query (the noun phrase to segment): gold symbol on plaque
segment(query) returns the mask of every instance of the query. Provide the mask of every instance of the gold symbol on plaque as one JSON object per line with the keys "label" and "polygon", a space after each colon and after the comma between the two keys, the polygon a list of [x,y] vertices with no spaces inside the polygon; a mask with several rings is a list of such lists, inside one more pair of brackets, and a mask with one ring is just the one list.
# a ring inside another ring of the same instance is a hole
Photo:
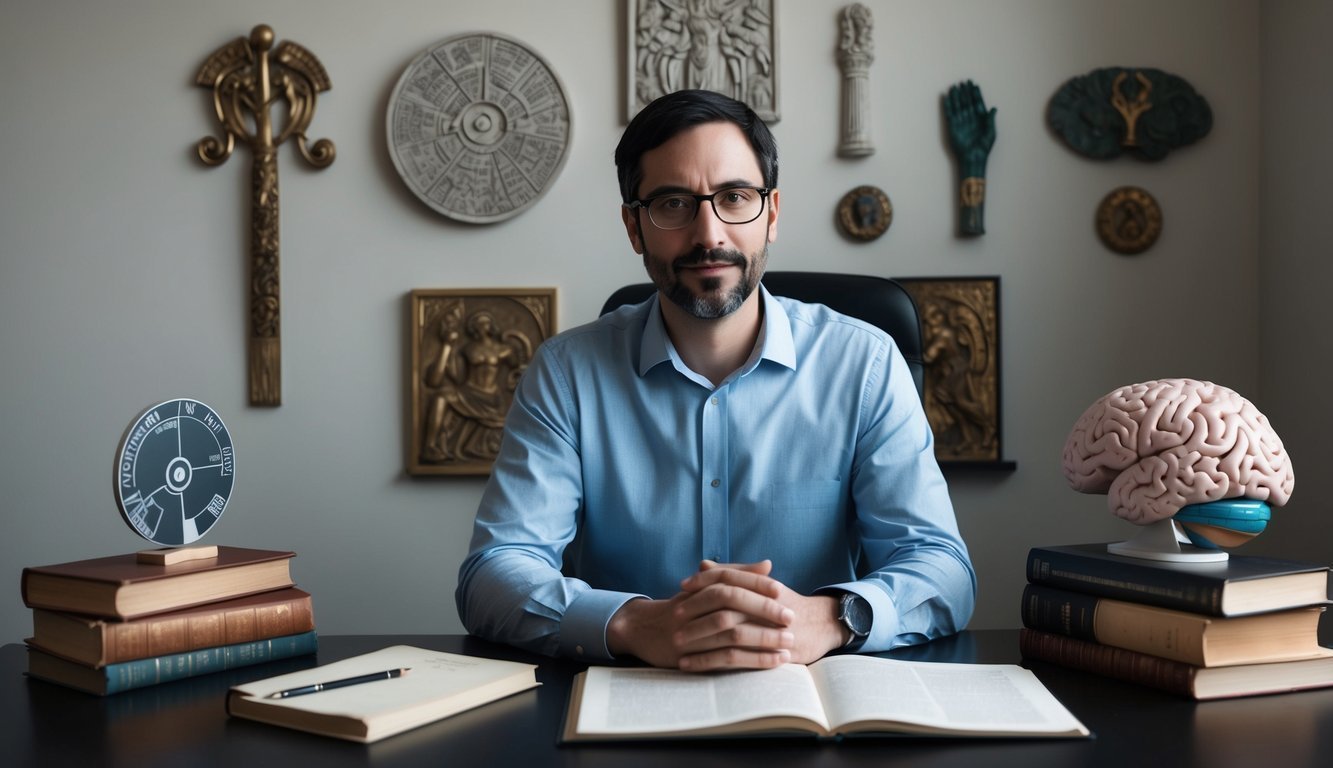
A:
{"label": "gold symbol on plaque", "polygon": [[853,189],[843,196],[838,205],[838,219],[844,231],[851,237],[864,241],[874,240],[883,234],[889,227],[892,221],[893,209],[888,197],[884,191],[874,186],[864,185]]}
{"label": "gold symbol on plaque", "polygon": [[276,148],[286,140],[294,137],[301,155],[316,168],[328,167],[336,157],[334,143],[323,138],[308,147],[306,131],[314,115],[317,92],[329,90],[331,83],[323,66],[309,50],[288,40],[274,47],[274,30],[263,24],[254,27],[249,38],[240,37],[211,54],[197,73],[195,84],[213,89],[215,113],[224,131],[223,140],[209,135],[198,142],[198,155],[203,162],[214,167],[228,160],[238,139],[249,146],[252,154],[251,195],[249,388],[251,405],[274,406],[281,405],[281,372],[279,266],[279,199]]}
{"label": "gold symbol on plaque", "polygon": [[1145,189],[1129,186],[1114,189],[1101,202],[1096,213],[1096,226],[1099,237],[1110,249],[1123,254],[1138,254],[1150,248],[1161,233],[1163,222],[1162,212],[1156,200]]}

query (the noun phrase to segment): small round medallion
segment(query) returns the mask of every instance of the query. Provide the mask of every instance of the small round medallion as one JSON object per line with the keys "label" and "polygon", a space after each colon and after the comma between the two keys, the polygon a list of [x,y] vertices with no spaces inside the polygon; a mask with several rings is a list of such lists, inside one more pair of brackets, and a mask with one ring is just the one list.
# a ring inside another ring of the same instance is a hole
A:
{"label": "small round medallion", "polygon": [[1162,212],[1156,200],[1145,190],[1139,187],[1125,186],[1113,190],[1101,201],[1096,214],[1096,225],[1098,236],[1107,247],[1121,254],[1138,254],[1148,249],[1154,244],[1161,232],[1163,224]]}
{"label": "small round medallion", "polygon": [[883,190],[874,186],[864,185],[853,189],[843,196],[838,205],[838,220],[844,232],[851,237],[864,241],[874,240],[883,234],[891,224],[893,212],[891,203]]}

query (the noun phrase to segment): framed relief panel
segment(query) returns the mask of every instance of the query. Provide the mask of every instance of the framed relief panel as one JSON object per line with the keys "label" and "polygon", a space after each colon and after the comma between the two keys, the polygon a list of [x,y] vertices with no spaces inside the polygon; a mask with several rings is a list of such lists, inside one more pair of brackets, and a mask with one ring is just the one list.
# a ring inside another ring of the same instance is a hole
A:
{"label": "framed relief panel", "polygon": [[411,405],[407,470],[409,474],[487,475],[497,457],[505,419],[517,384],[538,345],[555,332],[555,288],[530,289],[417,289],[410,293]]}
{"label": "framed relief panel", "polygon": [[767,123],[779,121],[778,101],[776,0],[627,0],[627,121],[657,97],[683,89],[704,89],[719,92],[745,102]]}
{"label": "framed relief panel", "polygon": [[936,458],[943,464],[1002,463],[1000,376],[1000,282],[998,277],[966,277],[962,278],[895,278],[914,297],[921,318],[925,368],[924,405],[936,442]]}

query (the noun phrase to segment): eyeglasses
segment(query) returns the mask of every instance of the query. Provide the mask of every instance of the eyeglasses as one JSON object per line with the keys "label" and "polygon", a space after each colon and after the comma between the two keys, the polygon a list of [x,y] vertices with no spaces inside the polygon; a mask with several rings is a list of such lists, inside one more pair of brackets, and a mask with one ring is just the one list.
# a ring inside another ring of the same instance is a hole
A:
{"label": "eyeglasses", "polygon": [[708,195],[674,193],[636,200],[627,204],[630,209],[646,208],[651,222],[660,230],[675,230],[689,225],[695,218],[703,201],[708,200],[717,218],[726,224],[744,224],[754,221],[762,214],[770,189],[751,187],[729,187]]}

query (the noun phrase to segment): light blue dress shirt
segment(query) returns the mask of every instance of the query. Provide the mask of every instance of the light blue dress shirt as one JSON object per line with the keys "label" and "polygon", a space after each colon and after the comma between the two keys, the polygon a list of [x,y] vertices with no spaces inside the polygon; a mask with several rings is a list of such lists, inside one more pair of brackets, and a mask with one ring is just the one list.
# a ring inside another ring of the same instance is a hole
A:
{"label": "light blue dress shirt", "polygon": [[879,329],[823,307],[773,296],[761,288],[764,321],[751,359],[717,387],[685,366],[665,332],[657,295],[543,342],[518,386],[497,459],[477,513],[470,551],[460,569],[456,601],[463,623],[472,634],[548,654],[602,660],[611,658],[604,638],[611,615],[633,597],[669,598],[704,559],[740,563],[772,559],[772,576],[803,595],[830,588],[855,592],[871,603],[874,628],[859,650],[871,653],[960,631],[974,611],[976,580],[933,449],[933,438],[907,365],[891,339]]}

